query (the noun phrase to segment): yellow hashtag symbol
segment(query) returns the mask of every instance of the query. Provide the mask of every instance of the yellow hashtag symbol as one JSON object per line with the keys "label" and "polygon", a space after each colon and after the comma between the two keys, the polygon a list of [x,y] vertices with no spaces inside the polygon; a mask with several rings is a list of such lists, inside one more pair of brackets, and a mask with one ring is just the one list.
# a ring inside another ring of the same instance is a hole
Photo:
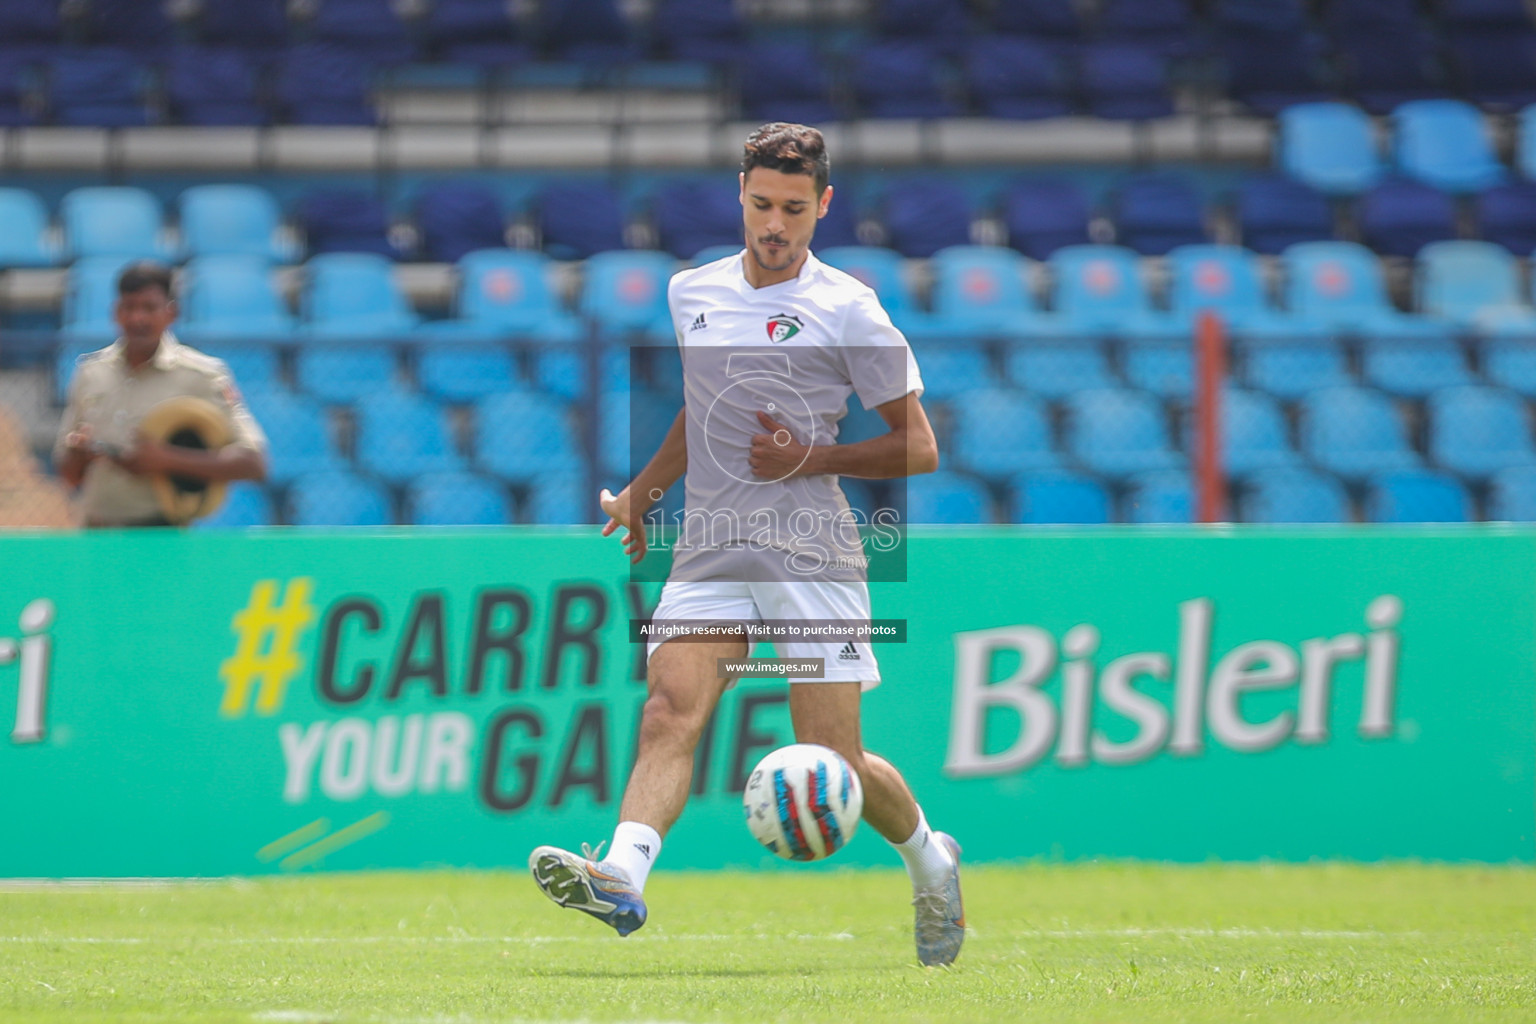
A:
{"label": "yellow hashtag symbol", "polygon": [[220,674],[226,688],[220,710],[224,717],[237,717],[245,712],[252,685],[259,681],[260,687],[255,706],[259,714],[272,714],[282,706],[287,684],[300,667],[300,659],[294,648],[302,632],[314,620],[314,611],[309,602],[313,581],[310,577],[289,579],[281,606],[275,604],[279,580],[261,580],[253,585],[248,605],[233,616],[231,627],[238,639],[235,653],[222,664]]}

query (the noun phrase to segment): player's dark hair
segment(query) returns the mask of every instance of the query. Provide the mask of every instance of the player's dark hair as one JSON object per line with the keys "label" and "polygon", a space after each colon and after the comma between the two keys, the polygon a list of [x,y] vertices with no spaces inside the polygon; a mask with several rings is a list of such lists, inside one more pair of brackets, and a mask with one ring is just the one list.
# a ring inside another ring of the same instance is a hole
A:
{"label": "player's dark hair", "polygon": [[743,174],[760,167],[788,174],[803,174],[812,176],[818,196],[826,188],[831,172],[823,135],[815,128],[798,124],[775,122],[758,127],[746,140],[741,167]]}
{"label": "player's dark hair", "polygon": [[174,301],[175,296],[172,273],[169,267],[154,261],[142,260],[131,263],[122,270],[117,282],[117,291],[119,296],[124,296],[142,291],[149,288],[160,288],[168,300]]}

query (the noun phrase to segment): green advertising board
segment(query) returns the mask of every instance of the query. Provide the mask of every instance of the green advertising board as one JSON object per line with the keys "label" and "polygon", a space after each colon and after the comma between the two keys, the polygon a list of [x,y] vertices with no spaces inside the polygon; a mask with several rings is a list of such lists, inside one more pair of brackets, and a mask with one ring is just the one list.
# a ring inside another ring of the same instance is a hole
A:
{"label": "green advertising board", "polygon": [[[618,544],[587,527],[567,530],[395,531],[10,535],[0,545],[0,814],[0,876],[183,876],[438,865],[521,866],[534,844],[595,842],[612,832],[645,693],[642,649],[630,643],[631,620],[648,615],[660,585],[630,580]],[[884,682],[865,697],[865,741],[901,767],[935,825],[957,834],[971,859],[1126,857],[1180,860],[1332,857],[1532,861],[1536,837],[1536,534],[1495,528],[1400,530],[931,530],[910,536],[906,582],[872,585],[875,616],[906,620],[906,641],[876,647]],[[774,864],[742,826],[739,790],[758,757],[791,739],[784,683],[747,679],[727,695],[698,755],[691,806],[668,840],[665,867]],[[896,863],[867,828],[831,864]]]}

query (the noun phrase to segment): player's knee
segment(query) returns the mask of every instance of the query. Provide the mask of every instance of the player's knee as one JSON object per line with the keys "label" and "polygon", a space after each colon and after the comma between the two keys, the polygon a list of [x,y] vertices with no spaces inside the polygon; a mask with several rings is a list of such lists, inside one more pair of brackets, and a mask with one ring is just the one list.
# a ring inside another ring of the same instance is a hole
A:
{"label": "player's knee", "polygon": [[705,702],[697,699],[696,695],[684,692],[671,680],[662,678],[655,681],[642,710],[642,733],[660,733],[673,736],[690,734],[701,730],[708,713]]}

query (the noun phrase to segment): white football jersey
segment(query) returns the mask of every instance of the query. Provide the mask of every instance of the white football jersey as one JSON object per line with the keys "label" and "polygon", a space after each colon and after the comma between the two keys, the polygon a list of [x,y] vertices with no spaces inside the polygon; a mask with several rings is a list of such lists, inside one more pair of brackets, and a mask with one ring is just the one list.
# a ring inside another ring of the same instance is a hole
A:
{"label": "white football jersey", "polygon": [[760,409],[788,429],[796,443],[834,445],[852,393],[869,409],[923,389],[912,349],[867,285],[809,255],[797,278],[759,289],[751,286],[742,272],[745,252],[673,276],[667,295],[683,363],[688,459],[686,475],[687,514],[674,559],[671,579],[864,580],[866,575],[862,548],[836,475],[817,475],[768,480],[754,476],[747,460],[752,436],[768,432],[755,416]]}

